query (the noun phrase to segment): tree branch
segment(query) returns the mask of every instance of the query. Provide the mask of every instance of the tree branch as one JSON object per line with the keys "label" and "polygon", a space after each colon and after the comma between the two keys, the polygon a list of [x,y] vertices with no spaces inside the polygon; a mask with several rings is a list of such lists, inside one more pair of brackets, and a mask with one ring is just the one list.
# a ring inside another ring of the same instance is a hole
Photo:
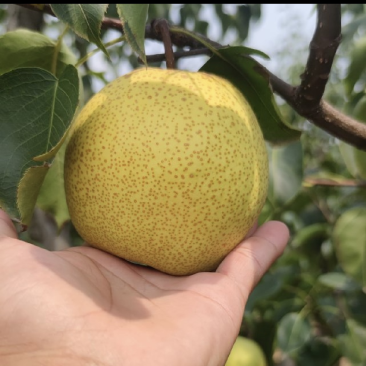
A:
{"label": "tree branch", "polygon": [[341,181],[337,181],[332,179],[322,178],[313,178],[309,177],[304,179],[304,184],[310,186],[320,186],[341,187],[359,187],[366,188],[366,182],[357,180],[345,179]]}
{"label": "tree branch", "polygon": [[341,8],[340,4],[318,4],[317,9],[318,13],[316,29],[310,45],[310,50],[306,67],[304,72],[301,76],[302,81],[300,85],[297,89],[295,98],[299,109],[309,110],[318,106],[323,95],[331,69],[334,58],[341,39]]}
{"label": "tree branch", "polygon": [[[296,112],[332,135],[366,152],[366,125],[347,116],[338,111],[322,99],[335,54],[341,39],[341,19],[340,4],[320,4],[317,6],[318,14],[317,27],[310,45],[310,51],[306,67],[302,77],[302,81],[299,86],[293,87],[270,72],[257,62],[258,67],[269,76],[269,80],[274,92],[281,96]],[[170,32],[172,43],[179,47],[189,46],[193,50],[205,48],[200,42],[187,35],[176,32]],[[102,24],[103,29],[112,28],[123,32],[122,24],[118,19],[104,18]],[[149,23],[145,28],[145,38],[163,41],[161,33],[156,32]],[[17,4],[36,11],[42,11],[48,14],[55,16],[50,6],[45,4],[41,10],[36,4]],[[214,42],[201,35],[200,36],[215,47],[223,47],[218,43]]]}
{"label": "tree branch", "polygon": [[342,113],[325,101],[321,99],[318,105],[314,108],[305,108],[297,98],[297,87],[294,87],[288,84],[273,74],[262,66],[259,66],[266,72],[269,74],[270,83],[274,91],[279,95],[298,113],[310,122],[319,127],[333,136],[338,138],[362,150],[366,150],[366,124],[357,121],[349,117]]}
{"label": "tree branch", "polygon": [[[174,52],[174,59],[177,60],[181,58],[188,57],[190,57],[200,55],[206,55],[211,56],[212,54],[211,50],[210,50],[206,48],[197,48],[199,49],[194,49],[187,51],[180,51]],[[161,62],[166,60],[166,55],[164,54],[156,54],[154,55],[148,55],[147,54],[146,59],[148,63]],[[143,64],[143,61],[139,58],[138,57],[138,62],[142,64]]]}
{"label": "tree branch", "polygon": [[[179,47],[183,47],[187,46],[191,48],[191,49],[202,48],[204,47],[200,42],[193,38],[187,35],[174,32],[170,32],[171,39],[173,44]],[[104,17],[102,24],[102,29],[114,29],[123,32],[122,22],[119,19]],[[15,4],[39,12],[43,12],[52,16],[56,17],[50,5],[46,4],[40,4],[43,6],[40,7],[36,4]],[[161,33],[155,31],[151,24],[147,24],[145,28],[145,38],[154,40],[163,41]],[[209,39],[203,35],[199,34],[199,36],[209,43],[216,47],[221,47],[220,44]]]}

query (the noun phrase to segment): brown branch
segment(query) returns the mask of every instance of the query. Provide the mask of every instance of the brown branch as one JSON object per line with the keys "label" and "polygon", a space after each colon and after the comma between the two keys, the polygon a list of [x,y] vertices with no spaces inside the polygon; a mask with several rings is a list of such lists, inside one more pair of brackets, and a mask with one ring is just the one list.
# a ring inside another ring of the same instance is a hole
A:
{"label": "brown branch", "polygon": [[[205,47],[200,42],[193,38],[187,35],[176,32],[170,32],[172,43],[178,47],[183,47],[187,46],[192,49],[201,48]],[[104,17],[101,25],[102,29],[114,29],[123,32],[122,22],[119,19]],[[15,4],[35,11],[47,13],[52,16],[56,17],[56,16],[49,4],[41,4],[44,5],[42,9],[37,6],[37,4]],[[149,23],[145,28],[145,38],[154,40],[163,41],[162,36],[160,32],[155,32],[154,28]],[[207,42],[216,47],[222,46],[219,43],[215,42],[200,34],[197,34]]]}
{"label": "brown branch", "polygon": [[302,81],[299,87],[297,88],[295,97],[297,101],[298,108],[302,110],[307,110],[315,108],[319,105],[325,89],[329,76],[334,58],[341,39],[341,8],[340,4],[318,4],[317,9],[318,13],[316,29],[310,45],[310,50],[306,67],[304,72],[301,76]]}
{"label": "brown branch", "polygon": [[288,84],[273,74],[262,66],[260,66],[263,70],[269,74],[270,83],[274,91],[279,95],[298,113],[309,121],[330,134],[352,145],[361,150],[366,150],[366,124],[357,121],[343,114],[328,103],[322,99],[321,99],[319,104],[314,108],[304,108],[298,100],[296,96],[297,88]]}
{"label": "brown branch", "polygon": [[[318,20],[316,30],[311,44],[309,58],[299,87],[293,87],[271,73],[258,63],[258,67],[269,76],[269,80],[274,92],[281,96],[296,112],[332,135],[366,152],[366,125],[346,116],[321,99],[324,91],[335,53],[340,41],[340,9],[338,4],[319,4],[318,9]],[[179,47],[189,46],[192,50],[205,48],[199,41],[185,34],[177,32],[170,32],[171,40],[173,44]],[[123,32],[122,24],[118,19],[104,18],[102,24],[102,28],[112,28]],[[145,38],[162,41],[162,34],[156,32],[151,25],[146,25],[145,30]],[[45,5],[42,11],[35,4],[17,4],[36,11],[41,11],[54,15],[49,5]],[[200,35],[204,39],[216,48],[223,46]]]}

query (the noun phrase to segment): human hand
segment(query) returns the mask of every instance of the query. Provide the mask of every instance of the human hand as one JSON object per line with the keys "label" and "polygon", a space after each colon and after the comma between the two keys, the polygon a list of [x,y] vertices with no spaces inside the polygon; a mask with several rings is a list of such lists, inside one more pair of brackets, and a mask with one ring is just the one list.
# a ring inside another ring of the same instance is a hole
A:
{"label": "human hand", "polygon": [[245,304],[252,289],[274,261],[283,251],[288,240],[288,229],[283,223],[273,221],[266,223],[230,253],[214,273],[198,273],[190,276],[174,277],[152,269],[132,264],[92,247],[77,247],[57,252],[51,252],[17,239],[16,231],[7,215],[0,209],[0,366],[31,366],[35,365],[70,366],[117,366],[121,365],[186,366],[220,366],[224,364],[239,331]]}

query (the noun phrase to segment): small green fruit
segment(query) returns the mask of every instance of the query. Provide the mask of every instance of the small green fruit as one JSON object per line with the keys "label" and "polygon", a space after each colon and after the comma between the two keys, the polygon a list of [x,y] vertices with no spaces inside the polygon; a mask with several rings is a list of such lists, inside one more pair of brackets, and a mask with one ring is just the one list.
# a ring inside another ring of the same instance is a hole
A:
{"label": "small green fruit", "polygon": [[262,350],[258,344],[254,341],[250,339],[240,336],[238,336],[235,342],[225,366],[266,366],[267,364],[265,356]]}
{"label": "small green fruit", "polygon": [[91,245],[130,261],[144,264],[173,275],[186,275],[198,272],[215,270],[224,257],[243,239],[259,215],[266,198],[268,183],[268,160],[263,135],[251,107],[239,91],[225,79],[207,73],[149,68],[141,68],[115,80],[94,96],[84,108],[75,121],[65,156],[65,190],[71,218],[79,234]]}

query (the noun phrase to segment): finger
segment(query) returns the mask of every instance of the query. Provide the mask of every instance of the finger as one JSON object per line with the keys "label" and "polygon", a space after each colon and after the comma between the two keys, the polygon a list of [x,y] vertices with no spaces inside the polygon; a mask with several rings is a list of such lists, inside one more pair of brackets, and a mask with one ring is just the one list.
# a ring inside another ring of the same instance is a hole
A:
{"label": "finger", "polygon": [[0,238],[5,237],[18,238],[17,233],[15,228],[12,222],[9,217],[4,211],[0,209]]}
{"label": "finger", "polygon": [[217,270],[217,272],[227,275],[238,284],[245,296],[248,296],[254,287],[276,259],[282,254],[289,239],[289,231],[286,225],[281,222],[275,221],[269,221],[257,229],[252,236],[246,239],[235,248],[223,261]]}

